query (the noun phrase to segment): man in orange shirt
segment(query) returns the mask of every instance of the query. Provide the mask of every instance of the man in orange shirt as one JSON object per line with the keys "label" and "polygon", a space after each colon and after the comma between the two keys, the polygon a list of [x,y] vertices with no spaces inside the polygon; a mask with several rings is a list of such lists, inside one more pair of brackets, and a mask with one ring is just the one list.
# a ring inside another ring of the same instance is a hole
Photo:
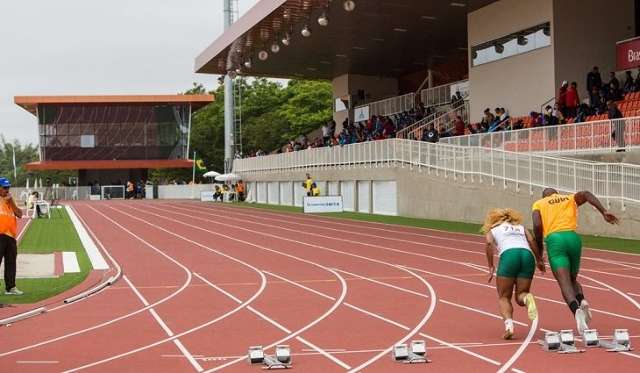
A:
{"label": "man in orange shirt", "polygon": [[575,231],[577,227],[577,208],[585,203],[589,203],[599,211],[606,222],[616,225],[619,221],[615,215],[606,210],[598,199],[590,191],[582,191],[575,194],[563,195],[558,193],[555,189],[548,188],[543,191],[543,198],[535,202],[532,208],[533,212],[532,216],[537,247],[543,248],[543,240],[546,245],[551,269],[559,285],[565,301],[574,315],[578,331],[581,335],[588,327],[591,317],[588,303],[585,299],[582,287],[577,280],[580,264],[582,249],[581,239]]}
{"label": "man in orange shirt", "polygon": [[22,218],[22,210],[18,207],[9,191],[11,186],[10,182],[7,178],[0,177],[0,262],[5,259],[5,269],[4,278],[6,291],[5,295],[21,295],[24,293],[15,287],[16,272],[17,250],[16,236],[17,238],[17,222],[16,217]]}

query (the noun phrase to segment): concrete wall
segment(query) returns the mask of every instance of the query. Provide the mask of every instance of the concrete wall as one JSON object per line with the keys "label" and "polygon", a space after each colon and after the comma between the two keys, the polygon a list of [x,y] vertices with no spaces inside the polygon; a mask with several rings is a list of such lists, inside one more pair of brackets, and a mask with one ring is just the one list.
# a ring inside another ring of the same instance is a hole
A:
{"label": "concrete wall", "polygon": [[[554,52],[553,47],[554,41],[552,36],[552,46],[474,67],[469,62],[469,77],[471,93],[470,108],[472,122],[480,121],[485,108],[505,107],[512,116],[525,115],[553,96],[555,91]],[[553,0],[501,0],[468,14],[468,36],[469,50],[474,46],[544,22],[550,22],[553,31]]]}
{"label": "concrete wall", "polygon": [[595,64],[599,66],[602,77],[606,83],[609,79],[609,72],[615,71],[616,59],[616,42],[635,36],[635,25],[634,0],[616,0],[612,1],[592,0],[555,0],[553,4],[554,22],[555,27],[553,27],[555,59],[555,86],[560,87],[562,80],[577,81],[581,100],[587,96],[586,87],[586,76]]}
{"label": "concrete wall", "polygon": [[[526,226],[531,226],[530,212],[531,205],[541,194],[541,189],[534,189],[531,196],[528,186],[519,188],[512,184],[508,184],[506,190],[501,182],[497,182],[493,186],[489,178],[484,178],[481,183],[477,176],[472,183],[469,177],[464,181],[459,177],[455,180],[451,175],[447,178],[415,168],[404,167],[356,168],[346,169],[317,170],[311,172],[313,179],[327,181],[348,181],[352,186],[354,180],[396,180],[398,214],[403,216],[475,223],[481,223],[487,211],[494,207],[511,207],[520,210],[526,218]],[[628,204],[623,212],[619,203],[613,202],[610,209],[622,217],[622,225],[612,226],[604,223],[595,209],[585,206],[580,209],[579,233],[640,239],[640,221],[636,218],[640,212],[640,206]],[[245,181],[303,180],[306,171],[254,174],[242,175]],[[356,210],[359,204],[355,201]]]}

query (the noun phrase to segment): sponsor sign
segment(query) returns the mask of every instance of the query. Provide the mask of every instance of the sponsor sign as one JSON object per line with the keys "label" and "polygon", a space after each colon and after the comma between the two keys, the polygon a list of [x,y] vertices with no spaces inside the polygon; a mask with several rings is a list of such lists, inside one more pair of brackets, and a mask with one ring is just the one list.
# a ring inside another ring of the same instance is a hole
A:
{"label": "sponsor sign", "polygon": [[304,209],[304,213],[320,213],[339,212],[343,212],[343,202],[341,196],[329,196],[311,197],[305,196],[303,201]]}
{"label": "sponsor sign", "polygon": [[369,106],[365,106],[363,107],[355,108],[354,111],[354,122],[360,122],[365,121],[370,119],[369,112]]}
{"label": "sponsor sign", "polygon": [[206,202],[213,202],[214,200],[214,192],[212,191],[201,191],[200,196],[201,201]]}
{"label": "sponsor sign", "polygon": [[616,65],[618,71],[624,70],[628,70],[640,66],[640,37],[636,38],[630,39],[624,41],[618,42],[616,46]]}

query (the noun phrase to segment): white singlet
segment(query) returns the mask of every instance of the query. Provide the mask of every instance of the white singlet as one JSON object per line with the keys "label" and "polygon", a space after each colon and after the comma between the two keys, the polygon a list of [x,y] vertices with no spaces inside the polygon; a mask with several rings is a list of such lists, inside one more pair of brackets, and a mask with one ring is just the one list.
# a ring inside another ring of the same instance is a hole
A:
{"label": "white singlet", "polygon": [[515,248],[521,248],[531,250],[526,238],[525,229],[522,225],[514,225],[505,222],[491,229],[491,232],[496,242],[499,256],[507,250]]}

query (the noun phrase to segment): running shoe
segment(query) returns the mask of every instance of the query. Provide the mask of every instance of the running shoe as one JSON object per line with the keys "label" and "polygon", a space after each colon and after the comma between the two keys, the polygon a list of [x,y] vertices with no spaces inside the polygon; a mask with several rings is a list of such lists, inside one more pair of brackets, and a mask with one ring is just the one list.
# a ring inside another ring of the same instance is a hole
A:
{"label": "running shoe", "polygon": [[533,294],[529,293],[525,296],[524,301],[527,307],[528,315],[529,319],[532,320],[536,319],[538,317],[538,313],[537,308]]}
{"label": "running shoe", "polygon": [[503,339],[507,340],[511,340],[514,334],[514,327],[513,320],[509,319],[508,319],[504,321],[505,326],[505,330],[503,335]]}
{"label": "running shoe", "polygon": [[586,319],[585,312],[581,309],[577,309],[575,314],[575,318],[577,327],[578,334],[583,336],[584,330],[588,329],[588,325],[586,321]]}
{"label": "running shoe", "polygon": [[24,293],[15,287],[14,287],[10,289],[5,291],[5,295],[23,295]]}
{"label": "running shoe", "polygon": [[592,312],[591,314],[589,303],[584,299],[583,299],[580,304],[580,309],[584,312],[585,316],[585,322],[588,324],[590,324],[592,317]]}

